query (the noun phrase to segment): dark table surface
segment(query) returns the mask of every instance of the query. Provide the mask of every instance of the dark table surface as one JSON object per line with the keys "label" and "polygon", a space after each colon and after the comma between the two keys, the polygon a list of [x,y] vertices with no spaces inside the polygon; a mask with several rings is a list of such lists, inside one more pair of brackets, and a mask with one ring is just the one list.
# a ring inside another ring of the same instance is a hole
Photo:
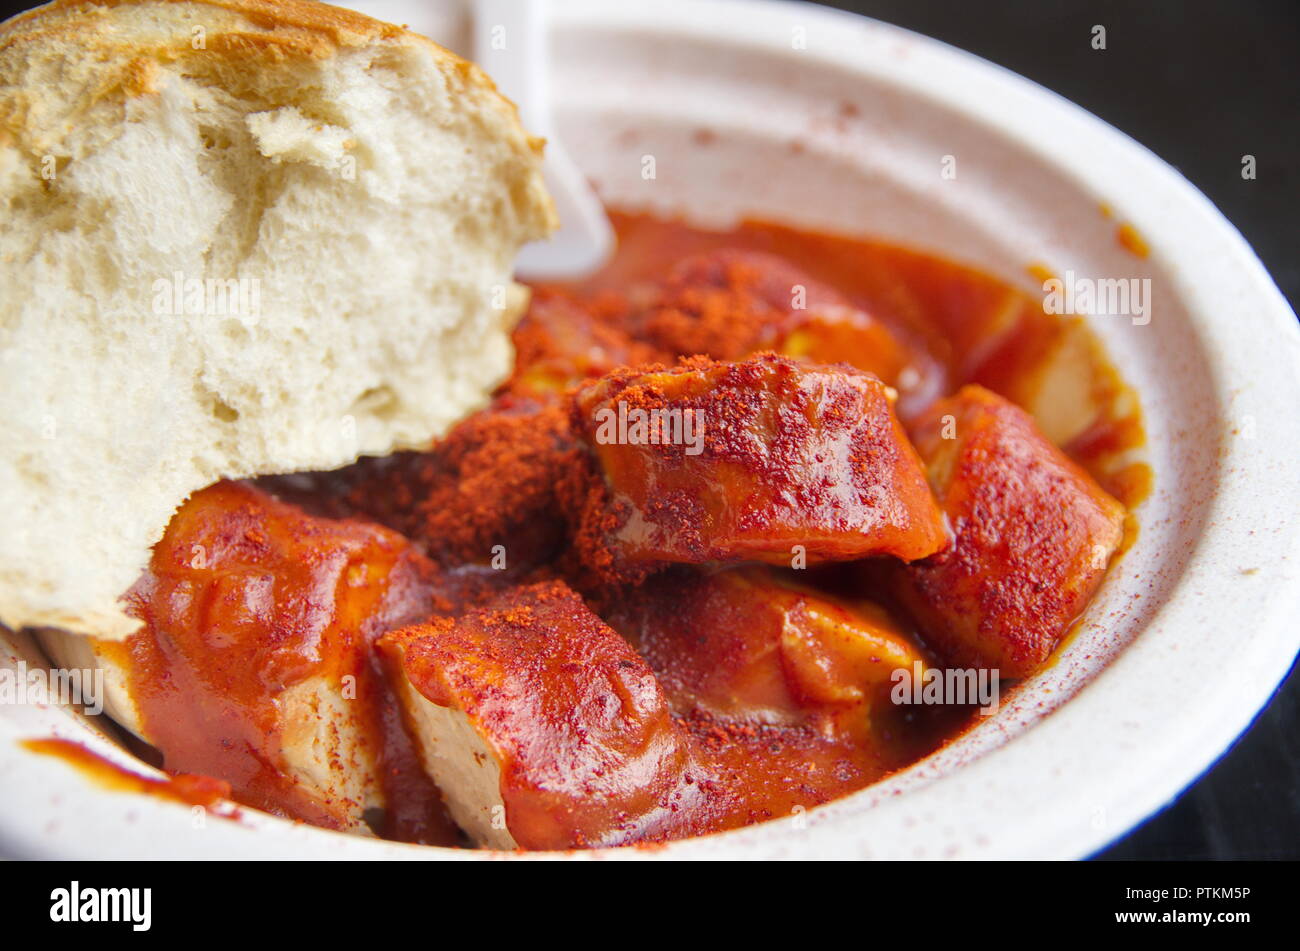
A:
{"label": "dark table surface", "polygon": [[[918,0],[833,1],[826,3],[926,34],[1004,66],[1074,101],[1141,142],[1177,168],[1218,206],[1253,246],[1294,309],[1300,296],[1300,233],[1295,224],[1300,207],[1300,4],[1293,0],[1235,2],[1199,0],[1105,2],[1078,0],[986,0],[979,2]],[[1238,743],[1206,774],[1163,811],[1098,855],[1101,859],[1300,859],[1300,680],[1294,668],[1276,696]],[[1243,180],[1240,165],[1246,153],[1257,157],[1257,179]],[[1091,48],[1093,25],[1106,27],[1106,50]],[[1278,447],[1296,459],[1298,447]]]}

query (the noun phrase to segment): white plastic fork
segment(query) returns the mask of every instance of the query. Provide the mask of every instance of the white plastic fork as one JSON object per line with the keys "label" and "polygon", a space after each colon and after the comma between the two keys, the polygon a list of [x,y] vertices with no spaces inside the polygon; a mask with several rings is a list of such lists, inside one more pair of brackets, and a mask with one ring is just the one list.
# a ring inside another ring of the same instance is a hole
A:
{"label": "white plastic fork", "polygon": [[600,201],[555,134],[549,94],[548,36],[548,0],[471,0],[474,23],[474,60],[493,78],[500,90],[518,106],[523,125],[531,134],[547,138],[544,166],[545,180],[556,205],[561,227],[548,241],[526,244],[515,261],[518,276],[533,279],[577,278],[596,269],[607,260],[615,244],[612,227]]}

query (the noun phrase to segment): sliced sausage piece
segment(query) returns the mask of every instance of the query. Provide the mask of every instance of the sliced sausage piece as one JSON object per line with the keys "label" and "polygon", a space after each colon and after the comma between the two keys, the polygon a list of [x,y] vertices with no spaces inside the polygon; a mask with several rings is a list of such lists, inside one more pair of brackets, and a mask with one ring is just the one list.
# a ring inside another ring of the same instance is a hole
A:
{"label": "sliced sausage piece", "polygon": [[863,601],[849,602],[816,592],[771,569],[748,567],[709,573],[678,571],[656,576],[621,599],[610,615],[611,625],[629,639],[654,670],[676,713],[687,716],[700,709],[714,716],[779,725],[810,726],[823,735],[841,735],[869,743],[872,711],[887,701],[895,670],[904,669],[911,675],[915,664],[928,665],[921,651],[878,605]]}
{"label": "sliced sausage piece", "polygon": [[910,561],[936,553],[948,539],[920,462],[893,411],[894,393],[874,376],[849,368],[805,364],[771,354],[761,354],[742,363],[720,363],[696,357],[669,369],[617,372],[585,386],[574,395],[574,427],[591,449],[599,477],[583,492],[567,497],[576,524],[575,547],[589,569],[611,578],[642,576],[658,564],[754,561],[786,565],[887,555]]}
{"label": "sliced sausage piece", "polygon": [[690,809],[699,795],[688,742],[674,722],[652,672],[624,639],[609,628],[562,582],[547,582],[517,588],[487,608],[393,632],[380,640],[428,772],[441,789],[452,816],[477,844],[498,848],[553,849],[623,844],[670,834],[677,813]]}
{"label": "sliced sausage piece", "polygon": [[819,361],[842,361],[874,373],[892,385],[913,357],[890,330],[837,291],[816,281],[781,257],[765,253],[726,249],[706,252],[679,261],[664,281],[635,301],[626,320],[632,331],[661,349],[679,356],[701,355],[720,360],[739,360],[760,350],[774,350]]}
{"label": "sliced sausage piece", "polygon": [[542,398],[561,394],[568,387],[587,379],[600,376],[620,367],[661,362],[672,355],[631,336],[623,328],[627,303],[621,296],[611,293],[584,299],[556,287],[536,287],[533,291],[529,309],[511,334],[516,350],[516,367],[505,387],[508,391]]}
{"label": "sliced sausage piece", "polygon": [[1043,663],[1085,607],[1122,540],[1125,508],[1041,434],[1029,414],[983,387],[973,385],[934,405],[915,426],[914,441],[927,465],[928,475],[956,537],[953,546],[929,559],[897,569],[898,594],[942,659],[951,666],[995,668],[1005,677],[1026,677]]}
{"label": "sliced sausage piece", "polygon": [[431,612],[433,567],[401,537],[375,525],[313,517],[246,484],[222,482],[195,494],[177,511],[153,553],[150,567],[128,596],[131,613],[145,621],[145,628],[122,643],[93,642],[99,661],[125,679],[133,713],[128,725],[161,751],[167,771],[210,775],[230,782],[240,802],[328,827],[367,832],[372,822],[394,837],[448,843],[454,835],[399,723],[391,730],[384,711],[392,702],[386,677],[372,656],[373,642],[384,630],[426,618]]}

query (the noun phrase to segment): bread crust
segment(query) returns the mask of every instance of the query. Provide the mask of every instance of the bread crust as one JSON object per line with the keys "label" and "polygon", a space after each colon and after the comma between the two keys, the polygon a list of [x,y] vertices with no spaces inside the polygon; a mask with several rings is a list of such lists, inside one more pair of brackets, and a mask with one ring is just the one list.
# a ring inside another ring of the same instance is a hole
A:
{"label": "bread crust", "polygon": [[[0,84],[19,86],[22,73],[39,57],[75,55],[85,60],[117,57],[116,82],[102,82],[101,87],[119,86],[129,95],[145,95],[154,92],[155,63],[190,58],[197,52],[218,54],[237,66],[245,66],[249,56],[327,58],[345,50],[377,42],[423,47],[432,53],[444,71],[457,76],[462,82],[494,94],[511,117],[522,144],[540,159],[546,140],[528,134],[520,124],[517,106],[503,95],[484,70],[421,35],[351,10],[309,0],[54,0],[0,23]],[[173,19],[159,18],[156,34],[123,34],[114,28],[111,12],[128,7],[151,7],[175,10]],[[12,95],[22,98],[24,90],[16,89],[9,95],[0,95],[0,141],[21,131],[12,127],[13,116],[31,116],[31,110],[15,109],[6,101]],[[203,50],[194,49],[193,26],[205,29]],[[200,8],[209,11],[203,22],[187,22],[186,15]],[[549,207],[549,231],[556,227],[553,206]]]}

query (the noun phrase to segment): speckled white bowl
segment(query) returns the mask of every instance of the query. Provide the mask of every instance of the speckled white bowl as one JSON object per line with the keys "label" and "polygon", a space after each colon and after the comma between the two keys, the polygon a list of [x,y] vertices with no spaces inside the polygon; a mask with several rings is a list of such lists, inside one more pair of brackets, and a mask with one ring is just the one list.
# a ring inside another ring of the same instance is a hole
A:
{"label": "speckled white bowl", "polygon": [[[1027,685],[999,714],[939,754],[876,786],[800,816],[654,849],[600,853],[618,858],[929,857],[1079,857],[1107,844],[1173,797],[1219,756],[1266,702],[1300,647],[1300,477],[1293,448],[1300,443],[1300,335],[1291,311],[1244,240],[1207,200],[1170,167],[1127,137],[1044,89],[950,47],[878,23],[803,4],[725,0],[562,0],[556,4],[554,93],[565,143],[612,203],[676,211],[716,224],[747,213],[808,226],[882,236],[962,259],[1032,288],[1024,266],[1038,260],[1058,272],[1151,279],[1154,317],[1148,326],[1102,317],[1092,324],[1144,404],[1156,490],[1139,511],[1141,537],[1112,573],[1060,662]],[[482,858],[486,853],[425,849],[337,835],[247,812],[237,821],[194,822],[190,810],[148,798],[104,791],[58,760],[27,753],[15,743],[21,736],[92,736],[64,711],[36,706],[0,706],[0,849],[12,854],[52,856]],[[463,49],[464,14],[456,5],[374,0],[355,5],[407,22]],[[1141,261],[1119,249],[1102,203],[1144,235],[1153,253]],[[21,644],[2,644],[0,662],[17,662]],[[956,158],[956,179],[938,174],[945,155]],[[656,178],[642,178],[643,157],[655,158]]]}

